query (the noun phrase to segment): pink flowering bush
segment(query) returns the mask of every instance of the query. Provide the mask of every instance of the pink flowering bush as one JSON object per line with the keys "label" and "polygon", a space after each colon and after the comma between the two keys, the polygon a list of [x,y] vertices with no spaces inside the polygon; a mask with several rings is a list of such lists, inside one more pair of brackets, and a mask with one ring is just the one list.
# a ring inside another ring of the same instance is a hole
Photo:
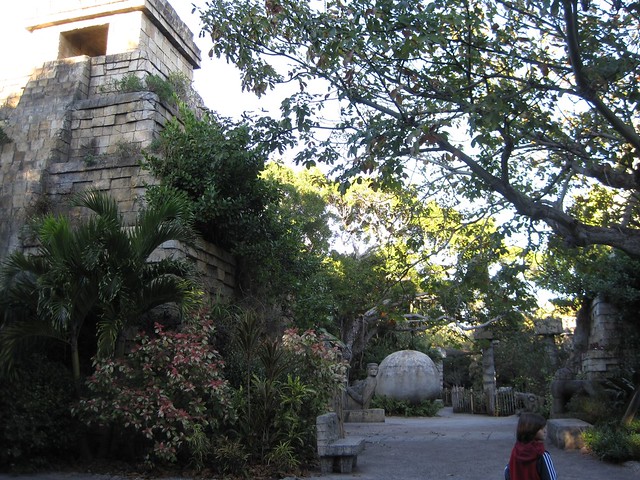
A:
{"label": "pink flowering bush", "polygon": [[321,402],[328,403],[346,384],[348,363],[343,359],[338,340],[328,334],[309,329],[302,333],[296,328],[286,329],[282,338],[282,345],[294,358],[292,362],[292,373],[300,377],[304,382],[315,390],[317,396]]}
{"label": "pink flowering bush", "polygon": [[161,325],[155,324],[155,336],[140,334],[136,340],[136,345],[125,358],[117,360],[94,360],[95,372],[87,381],[90,397],[80,401],[75,411],[87,425],[116,426],[134,434],[135,438],[142,443],[146,461],[152,466],[158,463],[175,463],[180,459],[200,463],[203,457],[203,449],[208,449],[211,437],[215,435],[232,414],[230,389],[222,374],[223,364],[218,354],[208,342],[214,328],[209,321],[186,325],[181,331],[165,331]]}

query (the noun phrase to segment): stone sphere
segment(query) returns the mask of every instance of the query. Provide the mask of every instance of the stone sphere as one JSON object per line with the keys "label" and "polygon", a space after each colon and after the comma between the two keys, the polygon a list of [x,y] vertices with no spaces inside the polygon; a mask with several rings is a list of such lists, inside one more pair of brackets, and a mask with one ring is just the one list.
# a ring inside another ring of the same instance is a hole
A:
{"label": "stone sphere", "polygon": [[390,354],[380,363],[375,392],[376,396],[385,396],[397,400],[401,400],[416,403],[426,400],[439,398],[442,391],[442,386],[438,369],[432,359],[424,353],[412,350],[404,350]]}

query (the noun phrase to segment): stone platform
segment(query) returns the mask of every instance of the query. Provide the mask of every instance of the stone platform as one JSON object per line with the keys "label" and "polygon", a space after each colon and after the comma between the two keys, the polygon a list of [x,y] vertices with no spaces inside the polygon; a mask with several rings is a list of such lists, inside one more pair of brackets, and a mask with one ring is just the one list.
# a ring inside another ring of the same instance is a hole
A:
{"label": "stone platform", "polygon": [[571,418],[557,418],[548,420],[547,425],[547,438],[550,443],[561,449],[580,449],[584,447],[584,442],[581,434],[592,427],[592,425],[579,419]]}

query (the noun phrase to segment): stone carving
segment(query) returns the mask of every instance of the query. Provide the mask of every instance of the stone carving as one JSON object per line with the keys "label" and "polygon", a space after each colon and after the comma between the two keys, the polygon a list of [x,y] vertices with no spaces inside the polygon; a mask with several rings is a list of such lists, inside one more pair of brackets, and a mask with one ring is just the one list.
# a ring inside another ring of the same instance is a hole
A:
{"label": "stone carving", "polygon": [[367,366],[367,378],[356,382],[352,385],[347,387],[347,409],[368,409],[376,388],[378,371],[379,367],[377,363],[369,363]]}
{"label": "stone carving", "polygon": [[552,401],[551,412],[552,416],[560,416],[566,412],[567,408],[567,404],[573,396],[579,394],[594,397],[601,391],[601,381],[595,380],[575,379],[575,375],[566,367],[558,370],[550,386]]}
{"label": "stone carving", "polygon": [[534,412],[539,412],[543,407],[545,402],[545,398],[529,392],[515,392],[515,397],[517,404],[523,406],[523,411]]}

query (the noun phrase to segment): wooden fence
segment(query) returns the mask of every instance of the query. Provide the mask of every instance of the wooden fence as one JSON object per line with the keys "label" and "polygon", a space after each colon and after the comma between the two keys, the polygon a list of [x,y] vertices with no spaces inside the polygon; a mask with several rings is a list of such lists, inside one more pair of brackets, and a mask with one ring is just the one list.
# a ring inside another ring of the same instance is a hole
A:
{"label": "wooden fence", "polygon": [[[453,413],[463,413],[484,414],[488,414],[486,395],[481,391],[476,391],[462,387],[454,387],[445,393],[445,404],[450,397]],[[515,391],[511,389],[501,388],[495,393],[495,411],[493,412],[495,416],[507,416],[515,414],[519,409],[523,408],[519,401]]]}

